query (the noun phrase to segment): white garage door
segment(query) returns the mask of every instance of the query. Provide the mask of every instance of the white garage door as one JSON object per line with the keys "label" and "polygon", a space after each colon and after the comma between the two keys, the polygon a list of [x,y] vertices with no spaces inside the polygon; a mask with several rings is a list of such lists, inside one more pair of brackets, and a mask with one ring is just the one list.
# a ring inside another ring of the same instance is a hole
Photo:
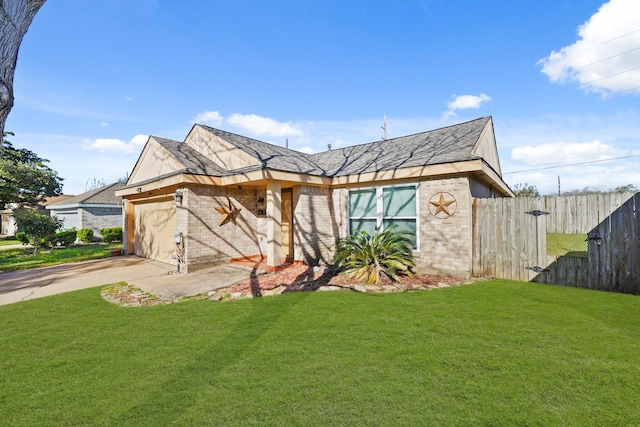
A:
{"label": "white garage door", "polygon": [[79,223],[78,209],[77,208],[73,210],[53,210],[52,215],[58,218],[63,220],[64,223],[62,229],[67,230],[74,228],[78,229],[82,228]]}
{"label": "white garage door", "polygon": [[175,214],[176,210],[174,201],[167,201],[142,204],[136,204],[134,208],[135,222],[135,232],[134,253],[139,256],[152,259],[171,264],[175,264],[176,260],[171,257],[175,255],[175,246],[173,235],[176,228],[176,218]]}

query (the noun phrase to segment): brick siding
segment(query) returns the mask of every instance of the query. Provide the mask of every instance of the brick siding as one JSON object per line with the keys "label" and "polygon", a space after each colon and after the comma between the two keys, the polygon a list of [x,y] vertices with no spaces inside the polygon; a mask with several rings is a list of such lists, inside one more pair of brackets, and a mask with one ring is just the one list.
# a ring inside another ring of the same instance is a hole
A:
{"label": "brick siding", "polygon": [[[440,274],[450,274],[469,278],[471,271],[472,243],[472,214],[471,210],[472,202],[468,178],[464,177],[427,180],[421,180],[419,186],[419,199],[420,207],[419,216],[420,244],[419,253],[416,259],[419,270],[423,273]],[[429,207],[431,197],[440,192],[448,192],[456,199],[456,209],[454,214],[447,218],[440,219],[431,214]]]}
{"label": "brick siding", "polygon": [[[264,229],[258,231],[257,200],[257,191],[250,189],[227,189],[216,187],[206,187],[198,186],[183,189],[183,204],[177,208],[176,225],[177,229],[183,233],[186,266],[185,271],[192,271],[196,269],[227,262],[231,259],[250,255],[263,254],[263,250],[265,238]],[[221,215],[215,208],[227,206],[229,200],[232,206],[241,210],[236,219],[236,225],[230,222],[219,227]]]}

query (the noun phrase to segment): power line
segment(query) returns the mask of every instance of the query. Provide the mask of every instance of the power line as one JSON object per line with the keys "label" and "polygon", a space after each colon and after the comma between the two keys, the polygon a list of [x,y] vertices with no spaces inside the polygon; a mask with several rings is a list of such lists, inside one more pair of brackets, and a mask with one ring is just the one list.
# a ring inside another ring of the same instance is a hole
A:
{"label": "power line", "polygon": [[[579,66],[571,67],[573,70],[577,70],[602,62],[627,54],[635,51],[640,50],[640,46],[635,47],[630,49],[604,58],[598,59],[589,63],[583,64]],[[618,73],[612,74],[589,81],[585,82],[579,82],[582,84],[589,84],[613,77],[636,70],[640,67],[636,67]],[[629,35],[640,31],[639,29],[633,31],[597,44],[590,46],[591,47],[597,46]],[[547,78],[551,80],[558,78],[564,75],[564,71],[552,74],[547,74]],[[610,94],[614,94],[634,91],[638,88],[629,89],[618,91],[610,91]],[[559,91],[561,89],[557,89],[541,93],[533,98],[538,98],[550,93]],[[473,99],[466,102],[460,103],[460,105],[470,105],[476,103],[477,99]],[[514,104],[522,103],[519,101]],[[513,103],[507,105],[513,105]]]}
{"label": "power line", "polygon": [[567,164],[552,166],[538,168],[518,171],[506,172],[501,175],[504,175],[522,173],[553,169],[580,165],[611,161],[631,158],[640,157],[640,153],[636,155],[632,155],[613,158],[604,159],[589,161]]}
{"label": "power line", "polygon": [[640,28],[634,30],[616,37],[603,41],[591,46],[597,46],[608,43],[615,40],[625,37],[634,33],[640,32]]}
{"label": "power line", "polygon": [[570,68],[578,69],[582,68],[602,62],[632,52],[640,49],[640,46],[639,46],[617,54],[604,58],[585,64],[576,67],[572,67]]}

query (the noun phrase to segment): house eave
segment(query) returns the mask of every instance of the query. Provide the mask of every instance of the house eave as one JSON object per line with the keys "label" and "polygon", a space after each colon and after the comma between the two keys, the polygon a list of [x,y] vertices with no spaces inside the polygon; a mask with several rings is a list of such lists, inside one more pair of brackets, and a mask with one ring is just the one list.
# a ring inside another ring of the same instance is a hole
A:
{"label": "house eave", "polygon": [[49,205],[45,207],[45,209],[52,210],[62,210],[84,208],[116,208],[120,207],[120,204],[106,203],[74,203],[76,204],[58,205]]}
{"label": "house eave", "polygon": [[333,186],[351,185],[383,181],[401,180],[427,178],[449,175],[469,174],[477,171],[481,169],[481,162],[478,158],[477,160],[464,161],[460,162],[431,165],[390,170],[371,172],[337,177],[333,178]]}
{"label": "house eave", "polygon": [[260,187],[266,185],[267,181],[272,180],[280,181],[286,187],[300,184],[329,187],[360,185],[366,183],[385,181],[410,180],[456,175],[473,175],[490,186],[499,194],[513,197],[513,193],[496,172],[482,159],[475,159],[466,161],[364,173],[335,177],[322,176],[289,172],[271,169],[261,169],[222,177],[181,173],[150,181],[137,184],[133,183],[123,189],[116,191],[117,196],[132,199],[163,190],[176,188],[180,186],[191,185],[202,185],[227,187],[232,186],[241,186]]}

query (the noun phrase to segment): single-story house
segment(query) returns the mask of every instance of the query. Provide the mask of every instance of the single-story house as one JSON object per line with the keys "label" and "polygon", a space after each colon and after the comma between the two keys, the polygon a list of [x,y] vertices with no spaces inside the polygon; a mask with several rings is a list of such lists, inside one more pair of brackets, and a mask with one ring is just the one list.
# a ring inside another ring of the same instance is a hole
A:
{"label": "single-story house", "polygon": [[120,182],[116,182],[73,197],[63,201],[46,206],[46,209],[50,211],[51,215],[61,219],[64,221],[63,229],[69,229],[74,228],[77,230],[89,228],[93,230],[95,237],[101,237],[100,230],[104,228],[119,227],[123,227],[122,202],[122,198],[116,195],[116,191],[124,187],[126,183]]}
{"label": "single-story house", "polygon": [[413,234],[416,260],[420,272],[470,276],[472,255],[472,198],[512,197],[513,193],[503,181],[491,117],[484,117],[468,122],[416,134],[312,154],[303,153],[203,125],[195,124],[183,142],[150,136],[125,186],[115,193],[124,198],[126,249],[128,253],[176,264],[184,272],[240,258],[259,257],[274,269],[286,262],[300,262],[312,265],[331,262],[336,241],[357,229],[370,231],[394,225]]}
{"label": "single-story house", "polygon": [[[5,208],[0,211],[0,235],[14,236],[18,232],[14,217],[13,216],[13,211],[18,208],[17,204],[13,203],[5,206]],[[48,197],[45,201],[38,203],[35,208],[41,213],[48,215],[51,213],[46,208],[49,204],[59,203],[75,196],[69,195],[60,195],[58,196]]]}
{"label": "single-story house", "polygon": [[6,206],[0,212],[0,235],[7,236],[12,236],[16,234],[17,230],[14,217],[13,216],[13,212],[15,208],[15,204],[10,204]]}

